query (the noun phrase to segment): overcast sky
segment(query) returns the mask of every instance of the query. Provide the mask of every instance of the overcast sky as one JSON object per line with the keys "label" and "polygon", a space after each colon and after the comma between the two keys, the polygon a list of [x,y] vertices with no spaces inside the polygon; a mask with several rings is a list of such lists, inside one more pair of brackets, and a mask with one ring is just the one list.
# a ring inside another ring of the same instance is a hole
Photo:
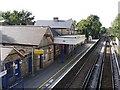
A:
{"label": "overcast sky", "polygon": [[35,17],[35,20],[50,20],[54,18],[52,17],[59,17],[59,19],[66,20],[72,18],[72,19],[77,21],[77,22],[81,20],[82,19],[84,19],[91,14],[98,15],[100,18],[100,20],[103,24],[103,26],[108,27],[112,24],[111,23],[115,18],[118,13],[118,1],[120,0],[1,0],[0,3],[0,9],[1,11],[16,10],[23,10],[21,9],[27,10],[31,12],[32,12]]}

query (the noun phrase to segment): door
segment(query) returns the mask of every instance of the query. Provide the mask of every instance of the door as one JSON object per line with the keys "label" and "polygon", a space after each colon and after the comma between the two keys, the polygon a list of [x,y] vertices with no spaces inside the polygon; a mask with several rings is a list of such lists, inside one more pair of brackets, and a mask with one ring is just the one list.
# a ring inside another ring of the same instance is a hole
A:
{"label": "door", "polygon": [[20,77],[21,74],[20,69],[20,63],[19,62],[21,61],[17,60],[15,62],[15,75],[16,77]]}
{"label": "door", "polygon": [[31,73],[32,73],[32,57],[30,57],[32,56],[28,57],[28,72]]}
{"label": "door", "polygon": [[7,89],[11,82],[9,79],[13,77],[13,62],[12,61],[10,62],[5,63],[5,70],[7,70],[7,74],[3,77],[4,81],[3,79],[3,88],[6,89]]}

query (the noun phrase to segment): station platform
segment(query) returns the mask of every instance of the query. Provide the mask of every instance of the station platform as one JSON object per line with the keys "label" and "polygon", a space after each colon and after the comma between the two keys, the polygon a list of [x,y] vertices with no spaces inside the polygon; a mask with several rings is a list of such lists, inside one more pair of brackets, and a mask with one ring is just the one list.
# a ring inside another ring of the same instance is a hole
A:
{"label": "station platform", "polygon": [[83,53],[83,52],[95,44],[96,41],[93,42],[89,43],[88,43],[80,46],[75,49],[72,53],[68,55],[67,53],[65,56],[65,62],[63,63],[61,63],[61,56],[57,57],[54,62],[54,63],[49,66],[46,68],[41,69],[39,73],[35,73],[34,76],[26,77],[24,79],[24,89],[26,90],[30,88],[32,88],[32,90],[35,89],[35,90],[37,89],[39,90],[41,88],[45,88],[47,87],[54,81],[63,73],[64,73],[64,71],[68,69],[78,58],[78,56],[80,57]]}

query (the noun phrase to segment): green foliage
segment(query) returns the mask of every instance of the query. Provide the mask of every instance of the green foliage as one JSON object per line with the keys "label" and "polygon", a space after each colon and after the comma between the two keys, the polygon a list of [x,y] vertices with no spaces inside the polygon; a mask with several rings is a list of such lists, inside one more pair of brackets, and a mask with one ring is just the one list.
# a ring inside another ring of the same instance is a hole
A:
{"label": "green foliage", "polygon": [[85,32],[83,31],[87,28],[88,24],[87,20],[83,20],[85,19],[82,20],[78,23],[77,24],[78,33],[80,34],[84,34]]}
{"label": "green foliage", "polygon": [[102,27],[101,28],[100,33],[102,34],[106,33],[107,29],[108,28]]}
{"label": "green foliage", "polygon": [[109,31],[111,36],[114,36],[119,38],[120,40],[120,14],[118,14],[118,15],[112,23],[112,27],[109,27]]}
{"label": "green foliage", "polygon": [[0,20],[3,20],[2,13],[4,12],[0,11]]}
{"label": "green foliage", "polygon": [[98,38],[101,28],[102,25],[100,21],[99,22],[99,17],[96,15],[91,15],[86,18],[88,19],[84,19],[80,21],[79,21],[77,25],[79,35],[80,34],[85,34],[87,38],[90,34],[93,38]]}
{"label": "green foliage", "polygon": [[34,16],[32,16],[32,13],[27,11],[21,10],[23,11],[18,11],[14,10],[13,12],[8,11],[2,14],[3,17],[5,21],[5,24],[10,25],[28,25],[33,24],[32,20],[34,19]]}

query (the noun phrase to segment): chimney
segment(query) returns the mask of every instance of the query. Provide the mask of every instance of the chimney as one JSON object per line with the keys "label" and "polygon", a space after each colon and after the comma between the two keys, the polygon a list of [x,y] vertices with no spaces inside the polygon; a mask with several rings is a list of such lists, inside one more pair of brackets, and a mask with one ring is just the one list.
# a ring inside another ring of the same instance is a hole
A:
{"label": "chimney", "polygon": [[59,18],[57,17],[53,17],[54,22],[58,22],[59,20]]}

